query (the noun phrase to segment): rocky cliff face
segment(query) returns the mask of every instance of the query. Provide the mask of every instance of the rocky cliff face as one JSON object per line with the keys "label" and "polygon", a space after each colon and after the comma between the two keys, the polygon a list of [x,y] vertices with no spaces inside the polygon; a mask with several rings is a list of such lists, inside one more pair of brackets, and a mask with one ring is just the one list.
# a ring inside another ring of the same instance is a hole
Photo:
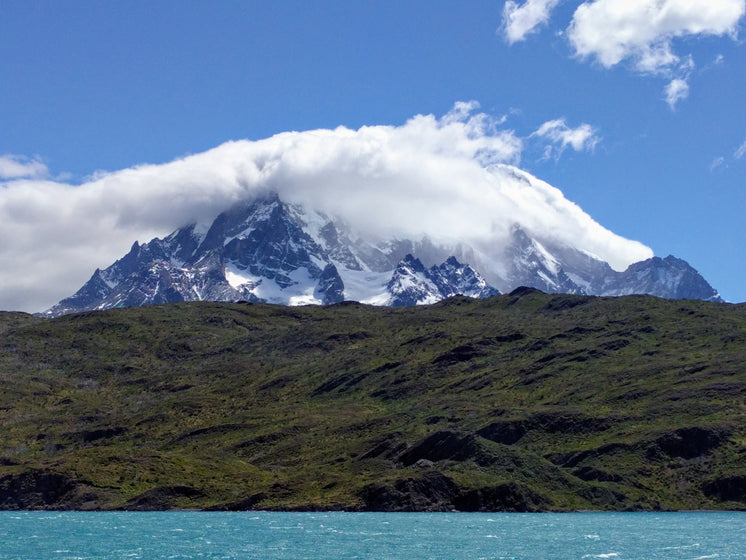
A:
{"label": "rocky cliff face", "polygon": [[456,294],[483,298],[526,285],[546,292],[597,295],[650,294],[666,298],[720,300],[716,291],[686,262],[670,256],[635,263],[623,272],[614,271],[607,263],[571,247],[542,242],[516,224],[508,243],[488,256],[472,248],[440,246],[428,239],[374,239],[354,230],[352,226],[318,211],[284,203],[276,194],[270,193],[237,205],[217,216],[208,228],[191,224],[162,239],[157,238],[143,244],[135,242],[129,253],[104,270],[96,270],[82,289],[44,313],[49,317],[79,311],[182,301],[258,301],[288,305],[331,304],[350,299],[377,305],[404,306],[431,303]]}

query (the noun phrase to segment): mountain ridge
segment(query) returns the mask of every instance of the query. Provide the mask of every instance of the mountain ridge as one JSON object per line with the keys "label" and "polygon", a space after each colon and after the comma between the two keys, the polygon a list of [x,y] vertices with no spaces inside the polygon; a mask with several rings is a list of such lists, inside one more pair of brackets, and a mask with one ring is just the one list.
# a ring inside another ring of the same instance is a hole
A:
{"label": "mountain ridge", "polygon": [[[517,223],[507,244],[486,255],[483,249],[460,245],[438,244],[425,236],[418,240],[367,237],[342,220],[313,209],[283,202],[274,191],[240,202],[217,216],[207,228],[192,224],[144,244],[135,241],[127,254],[105,269],[97,269],[80,290],[43,313],[49,317],[79,311],[182,301],[246,301],[276,303],[287,305],[329,304],[351,299],[377,305],[414,305],[434,302],[456,294],[480,298],[530,285],[548,293],[612,296],[644,293],[666,298],[720,301],[718,293],[688,263],[675,257],[653,258],[630,265],[625,271],[616,272],[607,263],[580,250],[535,239]],[[407,287],[401,282],[409,277]]]}

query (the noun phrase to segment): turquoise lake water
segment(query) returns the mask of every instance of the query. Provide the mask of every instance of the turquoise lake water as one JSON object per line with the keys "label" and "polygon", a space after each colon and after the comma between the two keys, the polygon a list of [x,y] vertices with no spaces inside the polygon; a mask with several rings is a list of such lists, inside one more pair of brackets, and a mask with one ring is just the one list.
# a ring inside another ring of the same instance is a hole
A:
{"label": "turquoise lake water", "polygon": [[746,513],[582,513],[560,514],[381,513],[280,513],[248,512],[234,513],[168,512],[146,513],[118,512],[0,512],[0,559],[48,560],[95,559],[177,559],[198,558],[221,559],[429,559],[552,560],[591,559],[634,560],[681,559],[746,559]]}

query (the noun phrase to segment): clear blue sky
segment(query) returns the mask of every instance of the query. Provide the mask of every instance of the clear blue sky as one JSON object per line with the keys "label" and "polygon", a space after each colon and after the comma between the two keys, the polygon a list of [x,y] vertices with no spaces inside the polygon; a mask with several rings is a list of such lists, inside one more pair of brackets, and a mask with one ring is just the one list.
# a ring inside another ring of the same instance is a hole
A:
{"label": "clear blue sky", "polygon": [[[614,44],[614,28],[599,39],[590,32],[615,0],[593,2],[540,0],[510,2],[479,0],[365,1],[140,1],[120,2],[3,0],[0,4],[0,156],[24,166],[40,164],[47,178],[78,184],[97,171],[123,169],[145,163],[160,163],[211,148],[231,139],[261,139],[283,131],[373,125],[400,125],[416,114],[445,115],[457,101],[477,100],[485,113],[506,118],[502,125],[524,140],[519,166],[557,187],[606,228],[650,246],[659,257],[674,254],[696,267],[729,301],[746,301],[746,47],[743,43],[743,0],[706,0],[717,14],[686,13],[667,21],[629,15],[633,31],[626,43]],[[535,133],[542,124],[563,118],[569,131],[586,124],[593,128],[594,145],[548,152]]]}

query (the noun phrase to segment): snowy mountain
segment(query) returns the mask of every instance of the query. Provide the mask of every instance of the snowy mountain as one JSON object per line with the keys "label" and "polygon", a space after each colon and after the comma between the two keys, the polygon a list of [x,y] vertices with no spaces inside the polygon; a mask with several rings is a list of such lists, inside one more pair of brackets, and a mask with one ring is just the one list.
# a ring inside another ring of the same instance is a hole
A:
{"label": "snowy mountain", "polygon": [[134,243],[129,253],[104,270],[96,270],[88,282],[72,296],[63,300],[44,314],[54,316],[84,310],[134,306],[179,301],[253,301],[290,305],[335,303],[351,299],[379,305],[403,306],[434,302],[455,294],[481,298],[497,294],[475,270],[451,257],[441,264],[428,269],[410,253],[428,244],[395,240],[376,246],[352,236],[348,228],[319,212],[306,212],[301,208],[283,203],[274,193],[237,206],[219,215],[208,229],[201,229],[194,224],[178,230],[163,239],[156,239],[144,244]]}
{"label": "snowy mountain", "polygon": [[209,227],[193,224],[144,244],[134,243],[129,253],[104,270],[96,270],[88,282],[75,293],[48,310],[44,315],[55,316],[78,311],[196,300],[268,302],[287,305],[328,304],[351,300],[378,305],[403,306],[432,303],[456,294],[483,298],[526,285],[548,292],[598,295],[651,294],[662,297],[720,300],[716,291],[687,263],[674,257],[654,258],[634,264],[621,273],[613,270],[606,262],[575,248],[535,238],[519,225],[515,225],[507,243],[489,248],[439,244],[424,236],[420,239],[382,239],[359,232],[342,220],[313,209],[283,202],[274,192],[238,204],[217,216]]}
{"label": "snowy mountain", "polygon": [[605,296],[618,296],[636,294],[646,294],[669,299],[701,299],[711,301],[722,301],[717,291],[692,267],[685,261],[670,255],[666,258],[654,257],[633,264],[623,271],[615,271],[605,262],[594,256],[571,247],[553,244],[549,241],[542,242],[530,236],[517,225],[503,254],[503,261],[509,264],[505,279],[486,277],[505,292],[521,285],[537,288],[548,293],[562,293]]}

